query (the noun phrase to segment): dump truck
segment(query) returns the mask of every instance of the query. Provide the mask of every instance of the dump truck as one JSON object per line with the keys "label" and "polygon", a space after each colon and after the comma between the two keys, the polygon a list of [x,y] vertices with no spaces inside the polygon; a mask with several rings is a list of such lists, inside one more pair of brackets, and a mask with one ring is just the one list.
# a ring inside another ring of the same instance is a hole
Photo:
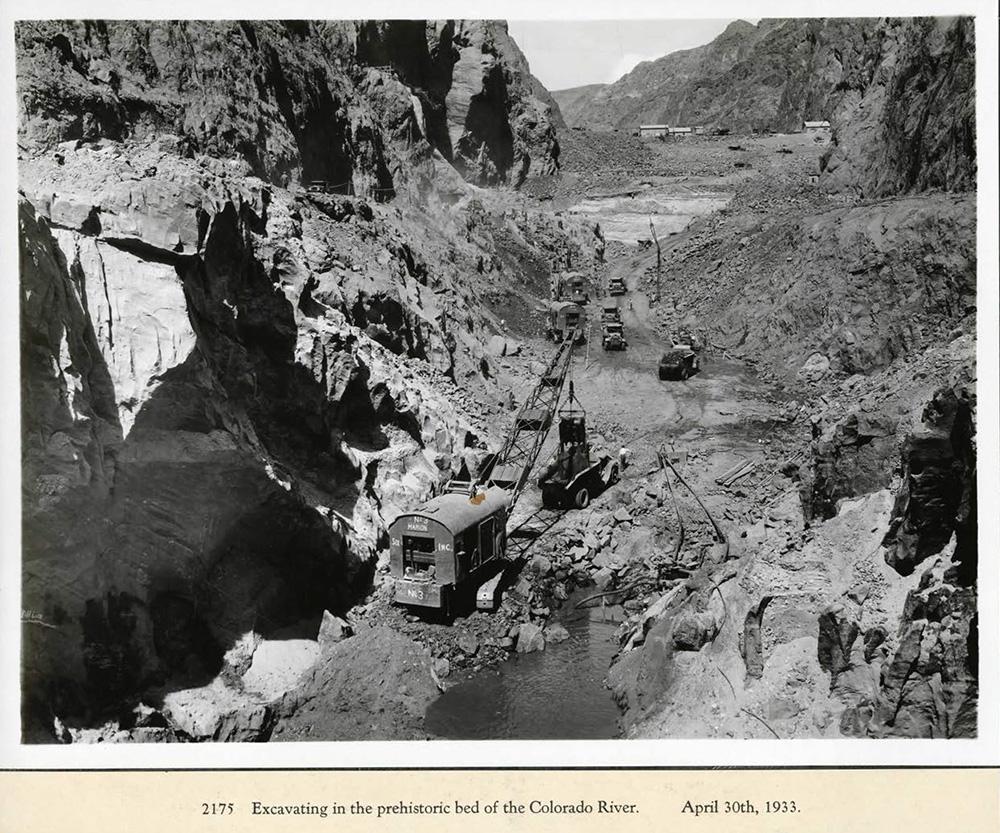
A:
{"label": "dump truck", "polygon": [[614,350],[625,350],[627,346],[622,322],[602,322],[602,346],[605,351]]}
{"label": "dump truck", "polygon": [[609,278],[608,289],[610,296],[620,296],[626,294],[627,288],[625,281],[622,277],[617,276]]}
{"label": "dump truck", "polygon": [[690,345],[674,343],[671,348],[664,353],[659,362],[658,371],[659,379],[664,380],[672,379],[684,380],[697,373],[700,368],[700,361],[696,352]]}
{"label": "dump truck", "polygon": [[559,445],[555,454],[549,459],[538,480],[543,506],[550,508],[562,507],[584,509],[589,505],[590,500],[618,481],[620,476],[619,462],[608,455],[601,455],[596,460],[592,458],[586,430],[586,413],[575,396],[572,380],[566,406],[559,413]]}
{"label": "dump truck", "polygon": [[618,304],[614,299],[605,299],[601,305],[601,322],[615,322],[620,323],[622,319]]}

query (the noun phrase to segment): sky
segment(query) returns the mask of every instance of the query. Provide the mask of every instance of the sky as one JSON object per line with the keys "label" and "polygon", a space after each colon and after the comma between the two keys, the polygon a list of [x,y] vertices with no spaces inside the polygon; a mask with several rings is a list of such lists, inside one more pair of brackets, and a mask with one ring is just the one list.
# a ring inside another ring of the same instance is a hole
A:
{"label": "sky", "polygon": [[551,91],[595,83],[609,83],[621,77],[642,61],[655,59],[675,51],[699,46],[709,42],[724,30],[731,20],[715,19],[711,20],[642,20],[508,21],[509,31],[527,58],[533,74]]}

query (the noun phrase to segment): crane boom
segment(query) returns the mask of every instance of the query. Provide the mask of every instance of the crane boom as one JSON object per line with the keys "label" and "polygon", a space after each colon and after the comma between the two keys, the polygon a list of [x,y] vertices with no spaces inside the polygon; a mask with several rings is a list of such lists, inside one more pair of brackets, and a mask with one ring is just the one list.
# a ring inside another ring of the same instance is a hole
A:
{"label": "crane boom", "polygon": [[518,412],[511,430],[497,458],[487,481],[489,486],[497,486],[510,492],[510,509],[514,506],[525,486],[555,416],[558,404],[568,371],[573,350],[575,333],[564,340],[557,353],[546,367],[533,391],[524,402]]}

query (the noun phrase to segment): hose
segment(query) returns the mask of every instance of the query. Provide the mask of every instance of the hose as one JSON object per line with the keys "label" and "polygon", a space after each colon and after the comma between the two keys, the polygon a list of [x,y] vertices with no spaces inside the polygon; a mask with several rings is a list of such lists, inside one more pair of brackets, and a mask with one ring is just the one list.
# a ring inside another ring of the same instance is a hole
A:
{"label": "hose", "polygon": [[574,605],[574,609],[578,609],[583,606],[588,602],[592,601],[616,594],[627,592],[642,584],[644,580],[640,579],[626,586],[600,592],[587,597],[579,601]]}
{"label": "hose", "polygon": [[666,474],[665,467],[666,459],[662,449],[657,452],[657,456],[660,463],[661,470],[664,470],[664,477],[678,523],[678,537],[672,560],[676,563],[680,552],[686,537],[686,531],[674,491],[670,482],[670,477]]}
{"label": "hose", "polygon": [[725,557],[728,558],[730,546],[728,539],[715,519],[709,511],[693,488],[689,485],[670,462],[665,453],[661,451],[660,453],[664,462],[693,497],[704,512],[714,529],[718,540],[726,545],[726,550]]}

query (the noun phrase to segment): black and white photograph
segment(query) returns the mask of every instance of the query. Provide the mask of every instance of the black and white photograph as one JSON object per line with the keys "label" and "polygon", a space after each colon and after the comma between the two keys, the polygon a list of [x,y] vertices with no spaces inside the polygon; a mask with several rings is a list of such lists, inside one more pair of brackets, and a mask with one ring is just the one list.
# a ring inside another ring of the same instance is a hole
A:
{"label": "black and white photograph", "polygon": [[977,472],[977,240],[996,215],[977,221],[977,162],[996,151],[995,134],[978,151],[976,17],[718,17],[709,6],[683,6],[688,18],[554,19],[361,19],[329,9],[325,19],[214,19],[208,3],[202,19],[71,19],[17,19],[14,28],[17,211],[18,361],[20,534],[20,594],[19,743],[24,746],[348,741],[933,740],[977,739],[997,702],[980,702],[980,615],[995,625],[998,611],[981,609]]}

